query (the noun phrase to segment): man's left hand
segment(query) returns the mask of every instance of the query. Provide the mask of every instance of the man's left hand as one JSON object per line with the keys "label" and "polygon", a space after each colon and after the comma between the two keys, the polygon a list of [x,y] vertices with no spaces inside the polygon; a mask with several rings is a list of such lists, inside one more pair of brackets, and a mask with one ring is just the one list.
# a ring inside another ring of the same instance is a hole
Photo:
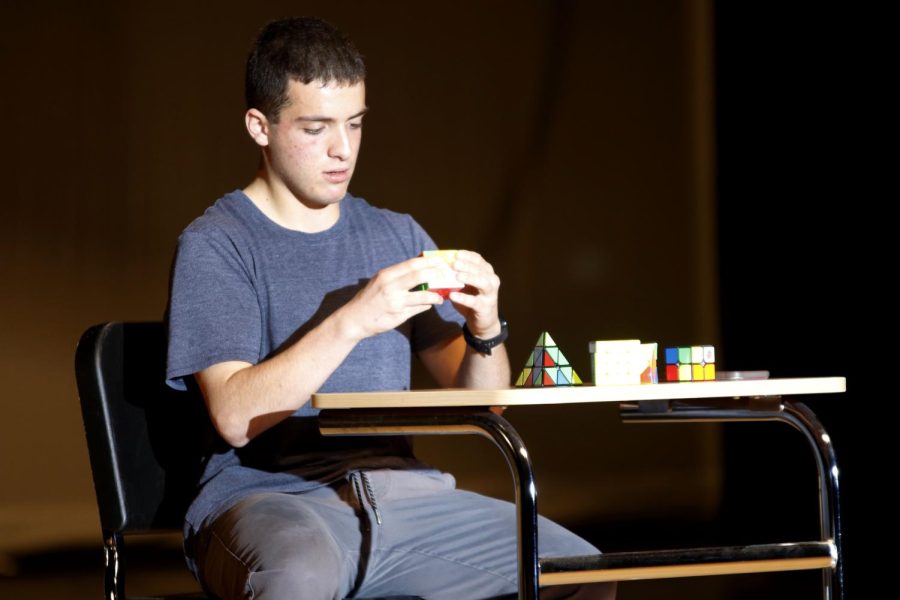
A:
{"label": "man's left hand", "polygon": [[479,253],[460,249],[452,266],[459,281],[465,285],[462,291],[454,291],[448,296],[454,305],[466,319],[470,332],[475,336],[485,340],[499,335],[501,331],[498,309],[498,295],[500,280],[493,268]]}

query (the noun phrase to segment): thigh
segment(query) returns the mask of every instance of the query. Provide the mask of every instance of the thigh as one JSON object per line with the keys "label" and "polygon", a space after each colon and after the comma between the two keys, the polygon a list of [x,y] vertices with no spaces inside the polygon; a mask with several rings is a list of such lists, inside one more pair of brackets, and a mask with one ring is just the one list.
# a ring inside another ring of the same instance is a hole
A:
{"label": "thigh", "polygon": [[354,584],[360,541],[359,520],[352,507],[343,502],[333,490],[325,488],[314,493],[297,495],[269,493],[252,495],[240,501],[200,532],[196,551],[199,575],[205,587],[214,594],[226,600],[241,598],[263,599],[298,598],[321,600],[344,597]]}
{"label": "thigh", "polygon": [[[375,528],[372,564],[363,587],[364,595],[373,596],[402,592],[418,594],[430,599],[487,598],[516,592],[517,586],[517,522],[515,506],[507,502],[456,489],[438,489],[429,494],[404,493],[401,485],[379,486],[389,489],[380,502],[384,526]],[[541,517],[538,522],[540,555],[553,556],[597,553],[596,548],[550,520]]]}

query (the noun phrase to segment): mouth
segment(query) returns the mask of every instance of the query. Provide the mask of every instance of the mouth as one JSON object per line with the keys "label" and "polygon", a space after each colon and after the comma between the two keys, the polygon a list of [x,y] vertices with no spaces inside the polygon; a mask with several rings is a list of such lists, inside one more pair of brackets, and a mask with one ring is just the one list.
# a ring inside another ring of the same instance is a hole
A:
{"label": "mouth", "polygon": [[323,174],[325,179],[331,183],[342,183],[348,180],[350,176],[350,169],[342,169],[338,170],[324,171]]}

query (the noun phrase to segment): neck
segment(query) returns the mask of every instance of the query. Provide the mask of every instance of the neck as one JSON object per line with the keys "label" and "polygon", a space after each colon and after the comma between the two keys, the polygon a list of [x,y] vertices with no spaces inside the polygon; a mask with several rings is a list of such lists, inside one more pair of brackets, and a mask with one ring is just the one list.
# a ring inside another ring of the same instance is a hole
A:
{"label": "neck", "polygon": [[340,207],[339,203],[325,205],[311,206],[296,196],[280,182],[274,182],[265,176],[265,171],[261,170],[250,184],[243,191],[257,207],[262,212],[270,219],[279,225],[285,228],[306,233],[316,233],[327,230],[336,224],[340,216]]}

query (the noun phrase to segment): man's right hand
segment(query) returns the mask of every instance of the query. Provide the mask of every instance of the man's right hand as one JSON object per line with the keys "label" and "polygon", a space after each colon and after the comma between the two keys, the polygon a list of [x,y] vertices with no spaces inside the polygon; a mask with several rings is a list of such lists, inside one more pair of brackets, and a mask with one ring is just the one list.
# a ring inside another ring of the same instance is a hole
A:
{"label": "man's right hand", "polygon": [[429,291],[410,291],[415,287],[444,273],[451,269],[443,259],[432,257],[416,257],[381,270],[343,307],[339,311],[345,334],[357,341],[394,329],[412,317],[442,303],[443,299],[439,294]]}

